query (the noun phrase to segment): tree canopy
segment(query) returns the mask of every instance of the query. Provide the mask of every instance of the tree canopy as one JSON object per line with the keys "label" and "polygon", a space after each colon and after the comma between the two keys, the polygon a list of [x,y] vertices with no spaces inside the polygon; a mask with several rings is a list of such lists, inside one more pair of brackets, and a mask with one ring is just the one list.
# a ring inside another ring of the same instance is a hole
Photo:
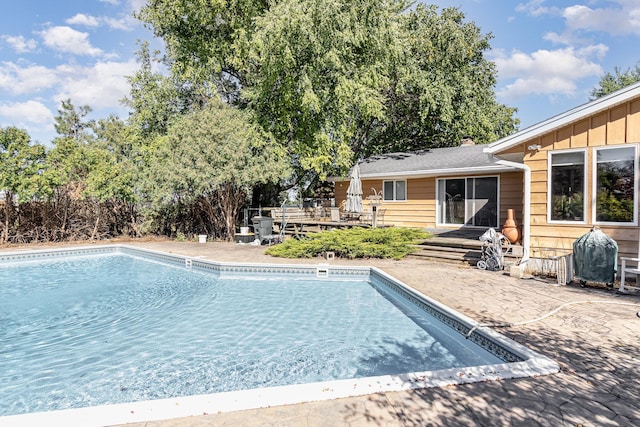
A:
{"label": "tree canopy", "polygon": [[591,92],[591,101],[596,99],[640,81],[640,64],[638,64],[632,69],[630,68],[624,71],[617,67],[615,68],[613,73],[609,72],[605,73],[600,79],[597,87],[594,88]]}
{"label": "tree canopy", "polygon": [[439,12],[436,6],[413,5],[403,0],[278,0],[269,2],[246,0],[191,1],[150,0],[139,15],[166,43],[172,70],[190,85],[212,87],[231,105],[252,110],[252,117],[287,150],[300,178],[308,172],[321,176],[342,173],[358,158],[386,151],[412,150],[437,146],[457,145],[463,136],[470,136],[480,143],[490,142],[516,130],[518,121],[512,117],[516,110],[497,103],[494,94],[496,67],[484,58],[491,36],[482,34],[476,24],[465,22],[463,13],[452,7]]}
{"label": "tree canopy", "polygon": [[[146,192],[159,208],[176,202],[185,203],[199,202],[205,204],[206,222],[209,234],[229,238],[233,237],[239,210],[244,204],[253,184],[277,181],[286,173],[288,166],[282,152],[261,129],[250,122],[246,113],[218,102],[211,102],[205,107],[178,118],[170,125],[167,135],[159,140],[150,160]],[[216,230],[210,229],[211,225],[218,226]]]}

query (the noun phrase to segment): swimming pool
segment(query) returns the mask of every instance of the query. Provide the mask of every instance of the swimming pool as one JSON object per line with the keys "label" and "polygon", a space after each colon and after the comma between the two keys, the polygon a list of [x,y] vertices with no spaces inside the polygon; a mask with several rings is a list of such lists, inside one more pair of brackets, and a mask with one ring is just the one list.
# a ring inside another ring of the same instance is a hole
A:
{"label": "swimming pool", "polygon": [[50,422],[52,416],[77,418],[78,413],[94,410],[96,422],[107,424],[182,416],[347,396],[383,391],[557,372],[556,364],[489,330],[475,330],[467,341],[464,336],[476,323],[429,299],[376,269],[326,266],[231,265],[120,246],[104,246],[79,249],[0,254],[0,357],[6,369],[0,375],[0,384],[9,384],[0,391],[0,422],[35,420],[41,415]]}

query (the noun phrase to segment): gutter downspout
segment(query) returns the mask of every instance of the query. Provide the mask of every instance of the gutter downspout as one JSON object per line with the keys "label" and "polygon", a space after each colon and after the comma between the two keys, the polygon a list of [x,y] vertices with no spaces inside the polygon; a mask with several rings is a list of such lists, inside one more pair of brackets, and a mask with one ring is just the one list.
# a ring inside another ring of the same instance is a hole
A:
{"label": "gutter downspout", "polygon": [[496,163],[502,165],[512,167],[523,171],[524,175],[524,192],[523,215],[523,234],[522,238],[523,250],[523,257],[518,266],[520,269],[522,275],[524,271],[524,267],[529,259],[530,255],[530,209],[531,203],[530,199],[531,183],[531,170],[528,165],[511,161],[503,160],[497,160]]}

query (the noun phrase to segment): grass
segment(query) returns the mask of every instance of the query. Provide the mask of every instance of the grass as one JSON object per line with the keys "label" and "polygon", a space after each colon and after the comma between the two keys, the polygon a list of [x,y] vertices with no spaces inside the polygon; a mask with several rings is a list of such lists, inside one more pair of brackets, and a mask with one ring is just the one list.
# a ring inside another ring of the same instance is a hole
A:
{"label": "grass", "polygon": [[334,252],[336,256],[350,259],[363,258],[387,258],[400,259],[416,250],[412,244],[432,236],[428,233],[419,229],[390,227],[388,228],[355,228],[329,231],[311,234],[302,240],[289,239],[281,244],[269,248],[266,253],[273,256],[287,258],[312,258],[320,255],[325,252]]}

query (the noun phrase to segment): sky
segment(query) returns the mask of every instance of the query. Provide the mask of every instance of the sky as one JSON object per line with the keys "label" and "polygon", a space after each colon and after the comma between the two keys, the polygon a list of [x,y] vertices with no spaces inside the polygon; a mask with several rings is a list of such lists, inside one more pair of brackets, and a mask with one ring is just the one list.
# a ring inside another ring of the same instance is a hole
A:
{"label": "sky", "polygon": [[[153,39],[153,34],[132,16],[146,0],[22,0],[5,4],[0,19],[0,127],[15,126],[27,130],[33,141],[48,145],[55,136],[54,118],[62,100],[71,99],[74,106],[89,105],[93,110],[89,118],[105,118],[111,113],[125,119],[128,113],[120,101],[130,93],[126,77],[134,74],[139,67],[136,62],[137,40],[149,40],[152,48],[162,47],[161,41]],[[444,7],[458,7],[465,15],[466,21],[475,23],[484,35],[491,34],[491,50],[486,52],[487,59],[495,62],[498,73],[496,95],[498,102],[518,109],[516,115],[520,120],[522,129],[587,102],[591,92],[605,72],[614,72],[616,67],[624,71],[640,65],[640,0],[432,0],[423,2]]]}

